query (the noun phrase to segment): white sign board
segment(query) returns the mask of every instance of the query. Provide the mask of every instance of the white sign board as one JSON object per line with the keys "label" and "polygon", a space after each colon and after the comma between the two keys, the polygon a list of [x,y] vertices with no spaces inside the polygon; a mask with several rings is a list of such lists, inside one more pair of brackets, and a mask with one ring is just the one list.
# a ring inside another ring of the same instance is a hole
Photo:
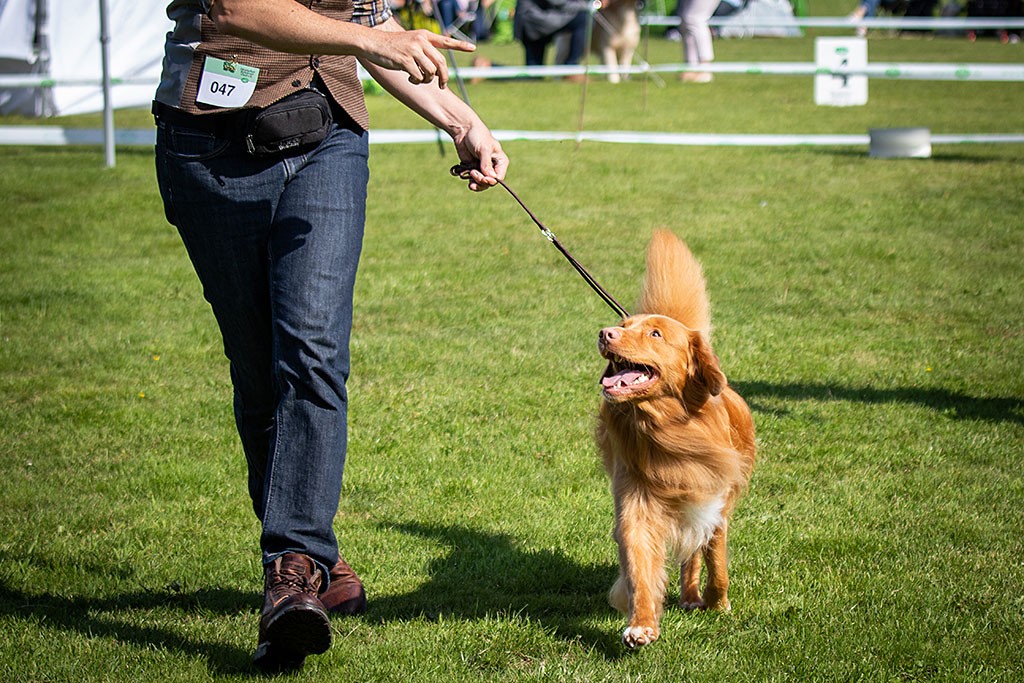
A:
{"label": "white sign board", "polygon": [[[819,70],[833,71],[843,69],[854,69],[867,67],[867,42],[865,38],[820,37],[815,40],[815,62]],[[852,106],[865,105],[868,100],[868,78],[864,75],[836,75],[827,73],[816,75],[814,83],[815,104],[833,106]]]}

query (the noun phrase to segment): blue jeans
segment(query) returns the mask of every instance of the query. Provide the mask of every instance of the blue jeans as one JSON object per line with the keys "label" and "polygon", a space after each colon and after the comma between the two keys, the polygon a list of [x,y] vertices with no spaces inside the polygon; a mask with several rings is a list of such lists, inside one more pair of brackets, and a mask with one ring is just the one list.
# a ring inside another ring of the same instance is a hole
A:
{"label": "blue jeans", "polygon": [[586,11],[581,11],[576,15],[564,26],[551,34],[536,40],[530,40],[524,37],[520,40],[524,44],[525,56],[525,62],[527,66],[544,66],[546,50],[549,44],[561,33],[568,33],[570,37],[568,52],[562,63],[566,65],[575,65],[579,63],[586,48],[586,31],[588,16]]}
{"label": "blue jeans", "polygon": [[437,11],[434,18],[439,21],[442,32],[447,35],[449,30],[455,22],[457,15],[457,8],[455,0],[436,0],[435,4]]}
{"label": "blue jeans", "polygon": [[313,152],[273,158],[251,156],[239,139],[220,138],[205,132],[158,121],[156,156],[157,178],[169,221],[177,227],[220,328],[233,386],[235,419],[248,465],[248,488],[255,513],[262,524],[261,543],[264,564],[287,552],[303,552],[327,569],[338,559],[337,541],[331,526],[339,504],[347,441],[346,411],[353,287],[362,244],[368,176],[368,135],[354,124],[333,126],[328,137]]}

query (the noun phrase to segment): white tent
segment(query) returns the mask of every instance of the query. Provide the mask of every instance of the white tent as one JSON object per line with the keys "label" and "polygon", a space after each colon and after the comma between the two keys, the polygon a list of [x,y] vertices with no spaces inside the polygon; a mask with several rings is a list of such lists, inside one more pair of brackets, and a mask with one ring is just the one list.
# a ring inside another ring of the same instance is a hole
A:
{"label": "white tent", "polygon": [[783,37],[799,37],[803,34],[797,23],[789,0],[751,0],[741,10],[719,19],[717,24],[719,35],[724,38],[746,38],[754,36]]}
{"label": "white tent", "polygon": [[[103,110],[100,0],[0,0],[0,113],[45,116],[93,112]],[[167,0],[108,0],[107,33],[109,37],[111,79],[116,86],[112,90],[113,108],[144,106],[152,100],[160,73],[165,34],[173,27],[166,15]],[[13,76],[44,78],[54,83],[32,87],[14,86],[3,82]],[[129,81],[127,85],[116,85],[120,81]]]}

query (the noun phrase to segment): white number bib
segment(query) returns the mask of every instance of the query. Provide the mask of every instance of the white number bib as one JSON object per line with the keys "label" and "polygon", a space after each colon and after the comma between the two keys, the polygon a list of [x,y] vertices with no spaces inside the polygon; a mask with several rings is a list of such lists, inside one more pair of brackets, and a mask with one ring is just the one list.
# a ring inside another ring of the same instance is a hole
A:
{"label": "white number bib", "polygon": [[254,93],[260,69],[227,60],[223,60],[206,56],[202,74],[200,79],[196,102],[226,108],[235,108],[244,106]]}

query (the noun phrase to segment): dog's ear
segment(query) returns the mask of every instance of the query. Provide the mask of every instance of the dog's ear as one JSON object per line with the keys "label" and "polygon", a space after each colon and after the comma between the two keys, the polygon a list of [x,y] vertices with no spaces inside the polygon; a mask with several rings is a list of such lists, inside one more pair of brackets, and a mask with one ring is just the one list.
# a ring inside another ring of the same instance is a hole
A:
{"label": "dog's ear", "polygon": [[697,404],[702,404],[711,396],[717,396],[723,391],[727,383],[726,377],[720,368],[719,362],[710,345],[702,333],[695,331],[690,334],[691,364],[689,371],[690,376],[687,386],[689,397]]}

